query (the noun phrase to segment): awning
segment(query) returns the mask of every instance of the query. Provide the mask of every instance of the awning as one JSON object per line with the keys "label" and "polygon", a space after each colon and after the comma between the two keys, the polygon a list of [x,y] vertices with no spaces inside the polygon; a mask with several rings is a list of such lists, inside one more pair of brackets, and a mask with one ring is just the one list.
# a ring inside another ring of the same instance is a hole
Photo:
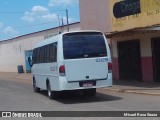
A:
{"label": "awning", "polygon": [[159,31],[160,31],[160,26],[150,26],[152,27],[141,28],[137,28],[124,31],[118,32],[112,32],[106,33],[106,37],[109,38],[117,37],[128,36],[132,36],[136,34],[142,34],[151,33],[155,33]]}

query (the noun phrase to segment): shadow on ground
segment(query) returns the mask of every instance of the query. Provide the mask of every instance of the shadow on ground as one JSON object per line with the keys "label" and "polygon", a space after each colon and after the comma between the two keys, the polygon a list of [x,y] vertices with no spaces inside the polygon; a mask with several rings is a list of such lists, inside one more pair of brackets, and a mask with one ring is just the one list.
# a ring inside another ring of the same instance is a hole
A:
{"label": "shadow on ground", "polygon": [[[121,100],[122,98],[115,96],[105,94],[97,92],[95,96],[91,97],[84,96],[80,93],[74,92],[62,92],[64,93],[60,93],[60,95],[58,99],[56,99],[56,101],[64,104],[74,104],[87,103],[102,102],[110,101],[114,101]],[[47,91],[41,91],[40,94],[45,96],[48,97],[47,95]]]}

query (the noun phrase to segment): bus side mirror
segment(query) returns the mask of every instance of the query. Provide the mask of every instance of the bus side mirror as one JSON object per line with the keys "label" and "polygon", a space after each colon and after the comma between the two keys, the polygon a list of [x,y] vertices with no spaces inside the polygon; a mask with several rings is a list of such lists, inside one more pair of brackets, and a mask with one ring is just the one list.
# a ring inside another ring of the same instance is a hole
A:
{"label": "bus side mirror", "polygon": [[33,66],[32,62],[31,57],[28,57],[28,62],[31,68]]}

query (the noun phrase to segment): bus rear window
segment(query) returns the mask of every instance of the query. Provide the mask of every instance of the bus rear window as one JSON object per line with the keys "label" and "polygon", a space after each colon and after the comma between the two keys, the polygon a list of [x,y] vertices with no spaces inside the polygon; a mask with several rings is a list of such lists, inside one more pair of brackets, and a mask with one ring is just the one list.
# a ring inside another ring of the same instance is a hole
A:
{"label": "bus rear window", "polygon": [[64,59],[73,59],[86,58],[99,57],[103,57],[107,56],[107,52],[105,42],[105,40],[102,34],[92,33],[87,33],[89,34],[85,33],[84,34],[82,33],[78,34],[77,32],[77,34],[73,33],[75,34],[64,35],[63,38],[63,47]]}

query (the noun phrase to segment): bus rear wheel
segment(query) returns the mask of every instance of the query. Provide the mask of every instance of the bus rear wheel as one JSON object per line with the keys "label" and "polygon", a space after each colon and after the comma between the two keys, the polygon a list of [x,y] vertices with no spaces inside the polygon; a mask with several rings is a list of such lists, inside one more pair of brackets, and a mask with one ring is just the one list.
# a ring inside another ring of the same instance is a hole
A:
{"label": "bus rear wheel", "polygon": [[49,99],[57,99],[59,95],[58,92],[54,91],[51,90],[51,87],[49,81],[47,84],[47,91]]}
{"label": "bus rear wheel", "polygon": [[36,82],[34,78],[33,80],[33,89],[35,93],[39,93],[40,91],[40,87],[39,89],[36,85]]}

